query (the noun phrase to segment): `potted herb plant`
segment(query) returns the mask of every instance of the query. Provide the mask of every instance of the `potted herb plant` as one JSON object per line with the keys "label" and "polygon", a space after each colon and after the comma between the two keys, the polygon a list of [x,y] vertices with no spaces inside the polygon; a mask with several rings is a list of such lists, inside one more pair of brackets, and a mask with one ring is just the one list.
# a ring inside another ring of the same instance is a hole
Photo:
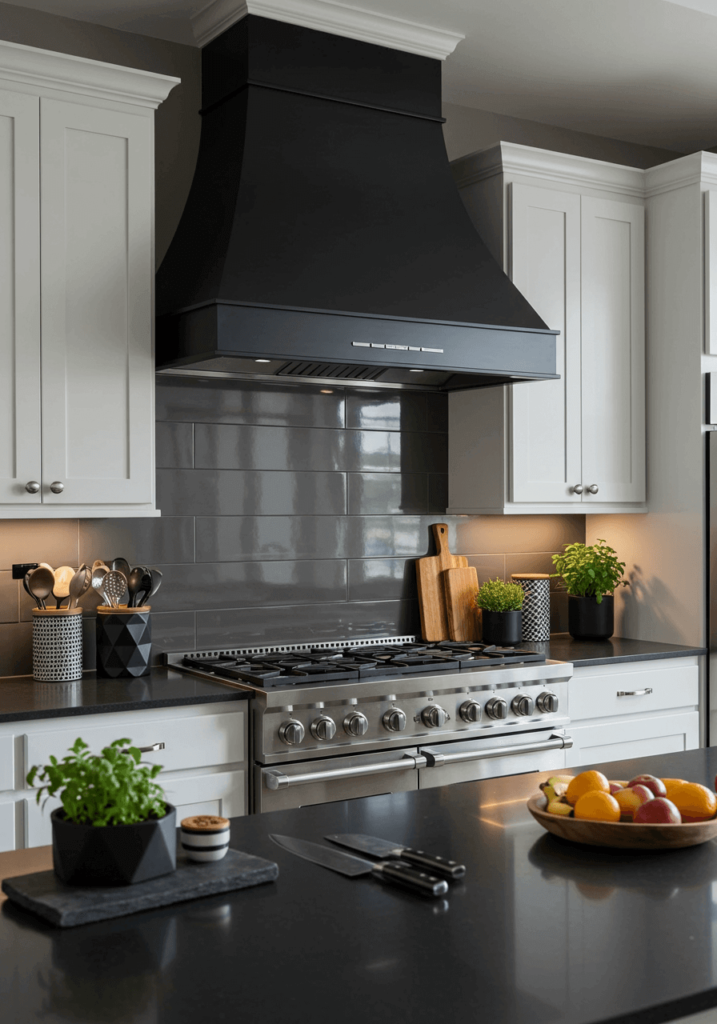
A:
{"label": "potted herb plant", "polygon": [[598,539],[597,544],[589,546],[580,543],[566,544],[564,552],[551,556],[557,571],[552,577],[561,579],[569,595],[569,632],[576,640],[607,639],[614,633],[614,591],[620,586],[628,586],[630,582],[622,578],[626,564],[619,561],[615,550],[602,539]]}
{"label": "potted herb plant", "polygon": [[53,865],[57,876],[67,884],[93,886],[124,885],[144,881],[176,870],[176,809],[165,800],[163,789],[154,781],[162,766],[141,764],[141,751],[127,739],[116,739],[98,755],[90,754],[88,745],[79,737],[61,761],[51,755],[49,765],[32,767],[27,777],[28,786],[34,786],[38,780],[37,803],[45,792],[48,797],[59,796],[63,806],[52,811]]}
{"label": "potted herb plant", "polygon": [[482,610],[482,637],[484,644],[513,645],[521,640],[522,628],[522,608],[524,597],[524,590],[517,584],[507,583],[498,578],[485,582],[481,585],[475,599],[477,606]]}

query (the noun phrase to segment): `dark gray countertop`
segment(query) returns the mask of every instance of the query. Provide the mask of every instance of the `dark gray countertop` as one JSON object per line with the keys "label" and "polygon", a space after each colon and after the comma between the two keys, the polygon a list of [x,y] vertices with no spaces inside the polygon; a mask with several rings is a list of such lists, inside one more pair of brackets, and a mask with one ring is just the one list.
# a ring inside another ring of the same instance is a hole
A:
{"label": "dark gray countertop", "polygon": [[579,667],[616,664],[626,662],[655,660],[669,658],[703,655],[708,653],[706,648],[693,647],[616,637],[603,641],[576,641],[567,633],[552,635],[550,641],[545,643],[534,643],[524,642],[520,646],[530,650],[539,651],[546,654],[548,658],[560,661],[571,662]]}
{"label": "dark gray countertop", "polygon": [[95,672],[85,673],[82,680],[74,683],[38,683],[27,677],[13,677],[0,680],[0,722],[15,721],[126,711],[247,699],[249,694],[228,685],[192,677],[172,669],[157,667],[147,676],[137,679],[128,678],[114,679],[98,678]]}
{"label": "dark gray countertop", "polygon": [[[279,862],[279,881],[247,890],[60,932],[5,902],[0,913],[0,977],[4,1020],[23,1022],[173,1022],[254,1020],[320,1024],[399,1024],[480,1024],[656,1024],[717,1005],[717,959],[715,952],[717,841],[685,850],[643,852],[603,850],[573,845],[548,835],[529,816],[524,803],[545,773],[349,801],[233,820],[232,847]],[[272,831],[318,841],[331,832],[366,832],[460,859],[467,864],[466,880],[452,887],[446,901],[425,901],[369,879],[348,879],[293,857],[270,841]],[[629,778],[639,771],[713,784],[717,764],[717,748],[614,763],[611,776]]]}

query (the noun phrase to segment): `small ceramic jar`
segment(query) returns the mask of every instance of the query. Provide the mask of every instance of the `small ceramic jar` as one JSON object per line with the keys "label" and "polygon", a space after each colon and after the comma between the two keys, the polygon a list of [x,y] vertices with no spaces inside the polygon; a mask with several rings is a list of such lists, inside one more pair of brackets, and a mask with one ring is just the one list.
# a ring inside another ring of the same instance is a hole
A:
{"label": "small ceramic jar", "polygon": [[219,861],[224,857],[229,847],[230,829],[230,820],[222,817],[210,815],[198,815],[181,820],[180,839],[182,850],[188,859],[201,862]]}

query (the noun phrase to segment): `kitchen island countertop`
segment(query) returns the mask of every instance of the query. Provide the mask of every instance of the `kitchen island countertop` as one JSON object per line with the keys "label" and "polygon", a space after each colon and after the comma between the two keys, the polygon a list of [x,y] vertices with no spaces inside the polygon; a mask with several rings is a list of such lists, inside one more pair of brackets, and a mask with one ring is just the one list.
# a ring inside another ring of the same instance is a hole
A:
{"label": "kitchen island countertop", "polygon": [[[394,1024],[398,1022],[468,1024],[657,1024],[717,1005],[717,842],[685,850],[637,852],[580,847],[549,836],[530,817],[524,804],[546,772],[415,792],[379,796],[233,820],[231,846],[279,862],[279,881],[252,889],[61,932],[5,902],[0,913],[0,968],[4,1015],[17,1022],[189,1022],[239,1019],[320,1024]],[[273,832],[319,841],[330,832],[366,832],[460,859],[468,865],[465,880],[453,886],[445,900],[425,901],[369,879],[351,880],[292,856],[270,841]],[[717,749],[707,749],[613,763],[610,776],[630,777],[639,770],[712,784],[717,766]],[[22,865],[22,851],[0,857],[5,873]]]}

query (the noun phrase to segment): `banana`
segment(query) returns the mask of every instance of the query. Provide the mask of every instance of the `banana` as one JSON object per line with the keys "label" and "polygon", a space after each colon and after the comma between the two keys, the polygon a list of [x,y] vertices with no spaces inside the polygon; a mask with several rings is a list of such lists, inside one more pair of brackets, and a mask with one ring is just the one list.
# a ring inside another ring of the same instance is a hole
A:
{"label": "banana", "polygon": [[565,800],[557,799],[549,802],[547,808],[548,813],[565,816],[571,816],[573,813],[573,807]]}
{"label": "banana", "polygon": [[553,779],[541,784],[540,787],[548,802],[550,803],[563,797],[567,791],[569,783],[558,781],[558,777],[553,777]]}

